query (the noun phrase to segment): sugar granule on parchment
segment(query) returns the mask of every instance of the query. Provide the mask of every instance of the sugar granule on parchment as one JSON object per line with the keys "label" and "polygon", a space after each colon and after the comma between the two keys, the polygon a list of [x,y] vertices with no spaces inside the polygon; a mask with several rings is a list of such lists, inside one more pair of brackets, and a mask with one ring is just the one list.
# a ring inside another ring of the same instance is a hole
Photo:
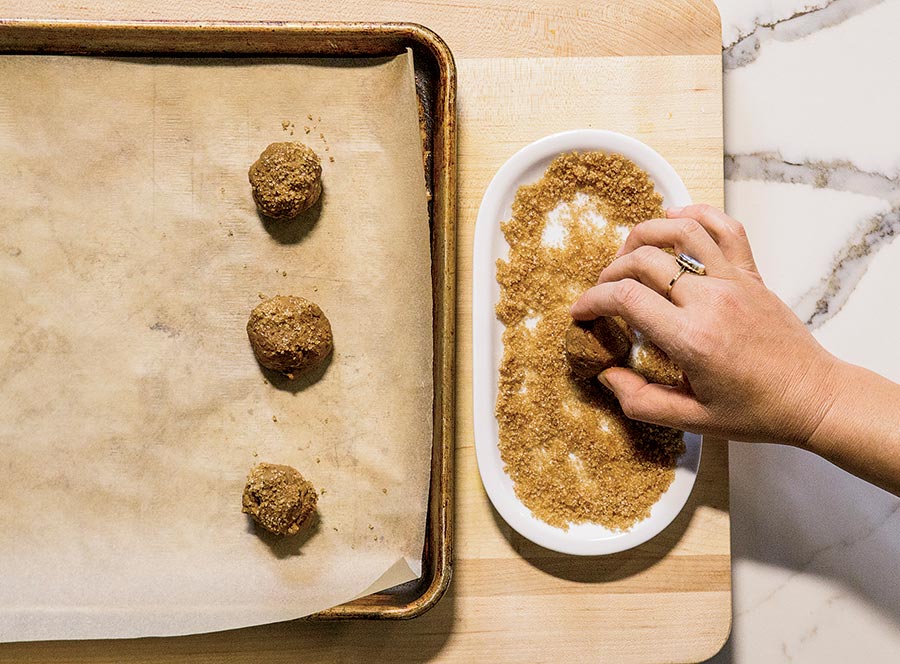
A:
{"label": "sugar granule on parchment", "polygon": [[594,381],[580,379],[571,374],[564,352],[564,334],[571,320],[568,308],[579,294],[594,284],[603,268],[610,263],[629,230],[638,222],[663,216],[662,200],[646,173],[621,155],[591,152],[563,154],[555,159],[538,182],[520,187],[514,199],[512,218],[501,225],[510,250],[508,259],[497,262],[497,278],[502,292],[495,313],[505,326],[496,410],[500,452],[518,497],[539,519],[565,530],[572,524],[592,522],[617,530],[627,529],[648,516],[651,508],[672,482],[677,459],[685,449],[680,431],[631,421],[624,416],[614,396]]}

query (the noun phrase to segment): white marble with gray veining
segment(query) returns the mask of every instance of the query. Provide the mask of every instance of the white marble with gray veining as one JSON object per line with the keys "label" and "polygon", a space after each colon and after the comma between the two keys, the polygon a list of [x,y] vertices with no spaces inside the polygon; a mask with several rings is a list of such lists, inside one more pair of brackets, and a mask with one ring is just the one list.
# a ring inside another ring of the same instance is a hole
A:
{"label": "white marble with gray veining", "polygon": [[[833,353],[900,382],[900,351],[894,347],[900,330],[900,0],[716,0],[722,15],[725,76],[726,209],[746,225],[763,276]],[[900,500],[805,452],[780,446],[731,443],[731,461],[734,597],[733,635],[715,662],[900,662]]]}

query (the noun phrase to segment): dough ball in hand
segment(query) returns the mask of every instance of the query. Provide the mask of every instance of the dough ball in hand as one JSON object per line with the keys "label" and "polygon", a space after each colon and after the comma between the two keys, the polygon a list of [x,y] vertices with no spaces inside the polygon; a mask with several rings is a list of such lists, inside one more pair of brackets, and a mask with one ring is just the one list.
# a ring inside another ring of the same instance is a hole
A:
{"label": "dough ball in hand", "polygon": [[249,514],[255,522],[270,532],[280,535],[295,535],[305,524],[310,523],[316,510],[317,494],[311,483],[304,478],[297,470],[290,466],[266,463],[261,463],[250,470],[242,499],[242,512]]}
{"label": "dough ball in hand", "polygon": [[300,297],[278,295],[262,302],[252,310],[247,326],[247,332],[255,357],[264,367],[284,374],[292,379],[320,364],[333,351],[333,339],[330,323],[320,308],[314,303]]}
{"label": "dough ball in hand", "polygon": [[566,332],[565,341],[565,353],[573,373],[582,378],[593,378],[612,366],[624,365],[627,361],[631,346],[631,342],[626,331],[624,324],[611,317],[602,317],[592,321],[573,321]]}
{"label": "dough ball in hand", "polygon": [[635,345],[635,349],[629,360],[629,366],[640,374],[649,382],[675,387],[683,385],[683,374],[681,369],[657,346],[647,339],[638,336]]}
{"label": "dough ball in hand", "polygon": [[277,142],[268,146],[250,168],[248,173],[254,199],[259,210],[266,216],[277,219],[291,219],[315,205],[322,191],[321,178],[322,169],[319,157],[310,147],[298,142]]}

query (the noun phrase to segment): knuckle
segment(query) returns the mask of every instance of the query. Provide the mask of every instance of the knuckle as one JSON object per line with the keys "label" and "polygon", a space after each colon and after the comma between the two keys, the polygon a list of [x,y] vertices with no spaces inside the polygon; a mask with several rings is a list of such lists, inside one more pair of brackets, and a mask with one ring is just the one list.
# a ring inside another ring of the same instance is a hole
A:
{"label": "knuckle", "polygon": [[641,224],[637,224],[631,228],[624,244],[628,246],[633,246],[642,244],[644,240],[645,231]]}
{"label": "knuckle", "polygon": [[590,309],[591,312],[595,311],[600,305],[601,301],[600,292],[597,286],[593,286],[583,293],[579,298],[578,302],[583,304],[585,308]]}
{"label": "knuckle", "polygon": [[638,284],[635,280],[629,279],[625,279],[618,282],[613,293],[614,299],[623,309],[628,310],[633,308],[641,301],[642,294]]}
{"label": "knuckle", "polygon": [[694,361],[705,365],[713,357],[717,343],[714,335],[707,329],[698,327],[693,327],[685,336],[684,340],[688,356]]}
{"label": "knuckle", "polygon": [[706,203],[700,203],[695,205],[693,209],[696,215],[700,217],[704,217],[708,215],[714,211],[714,208],[710,205]]}
{"label": "knuckle", "polygon": [[718,285],[710,290],[709,296],[715,309],[724,309],[726,316],[741,308],[741,296],[736,287],[730,284]]}
{"label": "knuckle", "polygon": [[638,419],[640,412],[640,410],[637,398],[633,395],[623,395],[619,401],[623,414],[629,419]]}
{"label": "knuckle", "polygon": [[652,262],[655,255],[655,248],[648,245],[642,245],[634,250],[632,253],[633,259],[637,265],[644,267],[649,266]]}
{"label": "knuckle", "polygon": [[743,239],[747,239],[746,229],[743,224],[736,220],[732,219],[730,225],[731,229],[738,238]]}
{"label": "knuckle", "polygon": [[687,219],[681,224],[680,235],[683,240],[688,240],[696,236],[698,233],[703,232],[703,228],[701,224],[695,220],[691,219]]}
{"label": "knuckle", "polygon": [[676,337],[673,341],[669,354],[673,361],[680,364],[687,362],[701,361],[709,357],[714,351],[717,345],[716,335],[712,332],[713,326],[707,316],[701,319],[693,318],[684,318],[677,331]]}
{"label": "knuckle", "polygon": [[677,420],[672,409],[651,396],[641,389],[620,399],[620,406],[624,415],[629,419],[666,426],[670,426]]}

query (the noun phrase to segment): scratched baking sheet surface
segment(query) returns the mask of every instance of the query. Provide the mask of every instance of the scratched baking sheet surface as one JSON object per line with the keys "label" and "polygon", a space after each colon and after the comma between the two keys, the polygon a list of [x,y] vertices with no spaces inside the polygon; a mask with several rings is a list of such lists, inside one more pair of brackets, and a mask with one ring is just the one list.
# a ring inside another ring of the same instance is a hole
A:
{"label": "scratched baking sheet surface", "polygon": [[[432,435],[432,312],[428,221],[411,54],[363,61],[155,60],[54,56],[4,56],[0,63],[6,93],[0,97],[0,327],[0,529],[0,640],[170,635],[239,627],[302,616],[417,576],[421,565]],[[290,383],[260,370],[246,341],[245,320],[261,294],[297,294],[318,302],[332,322],[335,339],[334,359],[311,379]],[[323,202],[295,223],[267,222],[258,216],[250,195],[246,169],[270,141],[303,140],[323,157]],[[322,491],[319,528],[311,535],[280,541],[258,536],[239,507],[246,472],[260,460],[295,465]]]}

